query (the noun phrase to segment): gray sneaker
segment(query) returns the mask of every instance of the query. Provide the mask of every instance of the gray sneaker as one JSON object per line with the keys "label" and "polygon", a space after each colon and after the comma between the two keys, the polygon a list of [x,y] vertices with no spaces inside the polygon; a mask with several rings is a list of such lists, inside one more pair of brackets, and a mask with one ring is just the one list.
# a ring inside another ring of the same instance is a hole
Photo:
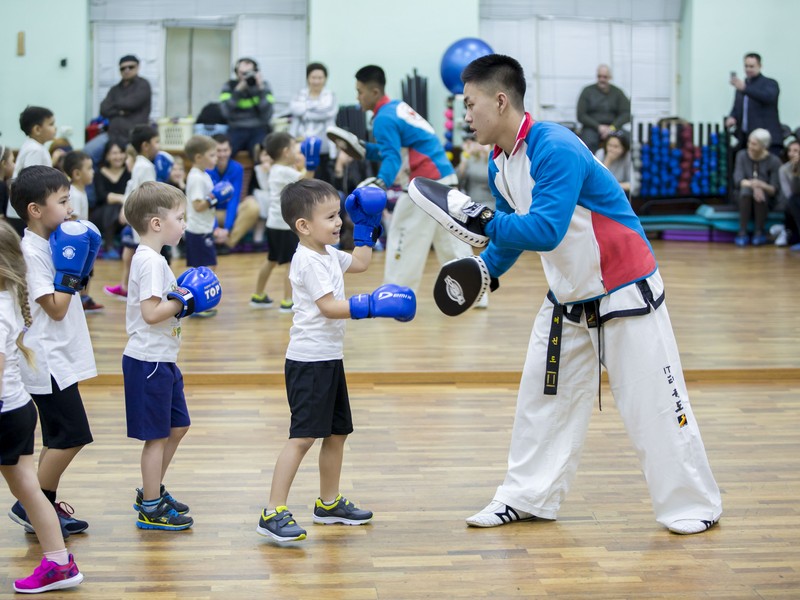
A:
{"label": "gray sneaker", "polygon": [[313,514],[313,519],[315,523],[330,524],[362,525],[367,523],[372,519],[373,515],[371,511],[360,509],[340,494],[336,499],[332,505],[324,505],[320,498],[317,498]]}
{"label": "gray sneaker", "polygon": [[293,518],[292,514],[286,506],[277,506],[276,510],[268,513],[266,508],[262,511],[256,531],[261,535],[271,537],[278,541],[297,541],[305,539],[307,532],[299,526]]}

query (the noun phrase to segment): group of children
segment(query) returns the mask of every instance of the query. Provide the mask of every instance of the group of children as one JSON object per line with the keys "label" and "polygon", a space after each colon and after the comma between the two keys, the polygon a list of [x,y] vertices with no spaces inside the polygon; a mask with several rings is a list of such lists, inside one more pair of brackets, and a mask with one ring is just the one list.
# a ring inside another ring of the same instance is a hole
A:
{"label": "group of children", "polygon": [[[65,160],[72,182],[59,170],[43,164],[20,169],[10,189],[10,222],[0,222],[0,369],[0,470],[17,500],[8,516],[39,537],[44,557],[32,576],[15,581],[15,591],[34,593],[77,586],[83,578],[63,539],[87,531],[88,523],[75,517],[73,507],[56,499],[61,476],[84,445],[94,441],[77,384],[97,375],[92,346],[81,300],[103,241],[98,230],[87,218],[85,184],[93,178],[91,158],[78,152]],[[323,438],[319,497],[312,512],[315,523],[367,524],[373,513],[357,508],[340,493],[339,482],[345,438],[353,429],[342,359],[344,318],[388,317],[407,322],[415,315],[416,300],[412,290],[391,285],[345,299],[342,273],[364,271],[369,265],[386,200],[384,191],[374,187],[357,190],[347,201],[348,212],[356,225],[355,250],[350,254],[337,250],[342,222],[340,194],[321,180],[304,179],[295,166],[299,159],[313,173],[314,155],[285,133],[275,133],[264,142],[273,163],[269,175],[271,201],[267,226],[270,254],[259,278],[262,287],[274,266],[291,262],[282,305],[292,307],[294,316],[286,358],[286,386],[292,417],[288,443],[277,459],[268,505],[259,516],[258,532],[280,541],[304,539],[306,535],[287,508],[289,490],[302,458],[317,438]],[[232,191],[229,182],[213,183],[206,171],[215,167],[217,142],[205,136],[193,136],[184,148],[191,167],[184,191],[155,180],[153,160],[159,151],[157,131],[141,125],[131,135],[137,156],[122,212],[132,230],[125,253],[129,258],[129,275],[124,278],[128,341],[122,359],[128,436],[143,441],[141,466],[143,486],[135,491],[136,526],[143,529],[182,530],[194,525],[188,506],[172,497],[163,484],[171,460],[191,424],[178,365],[182,317],[214,311],[222,293],[213,269],[217,259],[214,249],[215,204]],[[184,236],[188,271],[176,279],[162,253],[165,246],[174,246]],[[51,114],[31,130],[31,137],[40,147],[55,130]],[[32,461],[37,412],[43,434],[38,472]]]}

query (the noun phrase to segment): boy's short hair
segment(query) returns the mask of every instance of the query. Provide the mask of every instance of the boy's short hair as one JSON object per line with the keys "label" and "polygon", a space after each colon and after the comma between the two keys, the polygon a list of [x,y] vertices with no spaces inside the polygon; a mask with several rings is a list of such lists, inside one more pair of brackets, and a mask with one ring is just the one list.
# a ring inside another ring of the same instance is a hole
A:
{"label": "boy's short hair", "polygon": [[28,206],[32,203],[44,206],[48,197],[52,194],[64,189],[69,191],[70,183],[65,174],[56,168],[40,165],[34,165],[21,170],[17,177],[11,182],[10,197],[11,205],[24,221],[28,224]]}
{"label": "boy's short hair", "polygon": [[155,182],[145,182],[136,188],[126,200],[124,210],[127,221],[140,235],[147,233],[149,221],[154,217],[163,216],[164,212],[175,209],[186,203],[186,196],[180,189],[165,183]]}
{"label": "boy's short hair", "polygon": [[280,195],[281,213],[284,220],[296,234],[296,221],[301,218],[311,219],[314,206],[321,203],[330,198],[340,198],[335,188],[327,182],[316,179],[301,179],[284,187]]}
{"label": "boy's short hair", "polygon": [[386,79],[385,74],[382,68],[376,65],[367,65],[358,70],[355,76],[358,82],[369,85],[369,84],[376,85],[381,89],[385,89]]}
{"label": "boy's short hair", "polygon": [[222,144],[227,143],[230,145],[230,137],[223,133],[219,133],[212,136],[211,136],[214,141],[218,144]]}
{"label": "boy's short hair", "polygon": [[194,163],[196,155],[203,155],[210,150],[217,148],[217,142],[212,138],[205,135],[194,135],[185,143],[184,150],[187,160]]}
{"label": "boy's short hair", "polygon": [[280,157],[285,149],[291,146],[296,139],[287,132],[273,132],[266,136],[264,143],[264,146],[267,153],[273,161],[277,161]]}
{"label": "boy's short hair", "polygon": [[36,106],[28,106],[20,113],[19,122],[21,130],[28,136],[36,125],[42,125],[46,119],[54,116],[53,112],[47,108]]}
{"label": "boy's short hair", "polygon": [[74,150],[69,152],[64,156],[63,165],[64,172],[71,180],[74,170],[81,170],[86,159],[91,161],[91,157],[83,151],[78,151]]}
{"label": "boy's short hair", "polygon": [[517,60],[509,56],[497,54],[490,54],[474,60],[464,69],[461,75],[461,80],[464,84],[473,83],[493,92],[502,91],[507,94],[513,107],[519,110],[524,110],[524,98],[526,90],[526,84],[523,68]]}
{"label": "boy's short hair", "polygon": [[141,154],[141,149],[143,144],[150,141],[154,138],[159,136],[158,131],[149,125],[144,124],[140,124],[135,126],[131,132],[131,142],[137,154]]}

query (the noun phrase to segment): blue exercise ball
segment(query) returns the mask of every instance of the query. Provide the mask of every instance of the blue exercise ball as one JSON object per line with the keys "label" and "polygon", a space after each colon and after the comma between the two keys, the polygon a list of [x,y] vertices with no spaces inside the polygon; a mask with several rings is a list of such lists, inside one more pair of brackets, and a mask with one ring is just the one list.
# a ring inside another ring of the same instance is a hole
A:
{"label": "blue exercise ball", "polygon": [[483,41],[477,38],[463,38],[449,46],[442,57],[440,71],[442,80],[446,88],[453,94],[463,94],[463,84],[461,80],[461,74],[465,67],[474,60],[483,56],[494,53],[493,49]]}

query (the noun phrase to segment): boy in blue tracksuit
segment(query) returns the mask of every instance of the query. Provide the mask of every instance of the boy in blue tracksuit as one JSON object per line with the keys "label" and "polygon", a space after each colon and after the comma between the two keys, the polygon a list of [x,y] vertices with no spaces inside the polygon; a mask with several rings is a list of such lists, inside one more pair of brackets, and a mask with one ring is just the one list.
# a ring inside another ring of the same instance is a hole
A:
{"label": "boy in blue tracksuit", "polygon": [[372,124],[375,143],[366,143],[366,158],[381,163],[375,184],[385,188],[397,182],[403,190],[396,203],[387,237],[384,282],[407,286],[417,291],[432,243],[440,263],[471,255],[471,250],[467,244],[449,235],[428,218],[423,211],[415,206],[407,194],[408,181],[415,177],[426,177],[451,186],[457,186],[457,177],[431,125],[405,102],[389,99],[384,92],[386,79],[384,72],[379,66],[367,65],[356,73],[357,98],[362,110],[374,112]]}

